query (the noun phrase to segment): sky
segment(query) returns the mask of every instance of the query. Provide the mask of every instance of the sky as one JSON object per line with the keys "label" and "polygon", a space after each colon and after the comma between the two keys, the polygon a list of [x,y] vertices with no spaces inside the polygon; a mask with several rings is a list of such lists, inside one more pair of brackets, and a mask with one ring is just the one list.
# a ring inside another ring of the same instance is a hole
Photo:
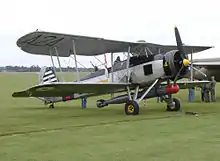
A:
{"label": "sky", "polygon": [[[33,65],[46,66],[51,65],[50,57],[46,56],[38,56],[26,53],[18,48],[16,44],[17,39],[24,35],[37,29],[45,31],[87,36],[100,37],[108,39],[127,41],[133,41],[144,40],[153,43],[175,45],[174,26],[178,26],[183,43],[189,45],[203,45],[214,46],[215,48],[199,53],[195,54],[193,58],[201,58],[220,57],[220,13],[219,9],[220,3],[216,0],[165,0],[153,0],[149,1],[145,0],[72,0],[6,0],[2,0],[0,7],[0,51],[1,53],[0,66],[11,65],[18,65],[29,66]],[[90,61],[97,65],[100,64],[94,57],[89,57],[77,56],[77,60],[86,67],[91,67]],[[70,58],[64,58],[60,60],[62,66],[74,66],[74,61]],[[97,57],[104,62],[104,55]],[[107,59],[110,65],[110,57],[108,54]]]}

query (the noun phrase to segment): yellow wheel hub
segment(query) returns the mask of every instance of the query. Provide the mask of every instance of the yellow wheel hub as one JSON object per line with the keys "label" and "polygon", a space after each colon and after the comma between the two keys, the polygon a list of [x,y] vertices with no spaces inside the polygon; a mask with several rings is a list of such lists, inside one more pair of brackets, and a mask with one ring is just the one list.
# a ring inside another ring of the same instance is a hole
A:
{"label": "yellow wheel hub", "polygon": [[129,105],[128,107],[128,111],[129,113],[133,113],[134,111],[134,106],[133,105]]}

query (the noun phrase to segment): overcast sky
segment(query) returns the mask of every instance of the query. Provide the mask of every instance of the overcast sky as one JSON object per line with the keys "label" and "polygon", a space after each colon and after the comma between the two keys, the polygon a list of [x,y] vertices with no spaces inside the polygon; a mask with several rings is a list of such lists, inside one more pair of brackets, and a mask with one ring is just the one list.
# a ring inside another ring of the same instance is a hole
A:
{"label": "overcast sky", "polygon": [[[27,66],[34,65],[51,65],[50,57],[42,56],[37,56],[26,53],[20,50],[16,45],[17,39],[22,36],[37,29],[46,31],[63,33],[88,36],[101,37],[108,39],[131,41],[144,40],[148,42],[164,44],[171,44],[175,45],[174,26],[177,26],[181,35],[183,43],[190,45],[207,45],[215,46],[215,48],[196,55],[196,57],[220,57],[220,5],[217,0],[186,0],[182,1],[172,0],[124,0],[52,0],[2,0],[0,6],[0,49],[1,51],[0,66],[7,65],[23,65]],[[85,57],[77,57],[82,64],[88,66],[91,58]],[[73,59],[62,59],[62,65],[73,65]],[[99,63],[93,58],[94,65]],[[99,58],[103,61],[103,55]]]}

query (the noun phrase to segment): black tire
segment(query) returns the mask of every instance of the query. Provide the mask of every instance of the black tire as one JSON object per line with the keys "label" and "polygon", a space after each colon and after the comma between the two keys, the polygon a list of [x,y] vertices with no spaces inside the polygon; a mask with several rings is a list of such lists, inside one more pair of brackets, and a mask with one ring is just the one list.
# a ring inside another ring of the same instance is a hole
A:
{"label": "black tire", "polygon": [[132,100],[130,101],[128,101],[125,105],[125,109],[124,107],[125,111],[125,114],[128,115],[138,115],[139,113],[139,106],[137,102]]}
{"label": "black tire", "polygon": [[180,111],[181,105],[179,100],[175,98],[173,98],[173,101],[174,105],[173,106],[167,105],[167,111]]}
{"label": "black tire", "polygon": [[54,104],[50,104],[52,105],[49,105],[49,108],[54,108]]}
{"label": "black tire", "polygon": [[96,103],[96,104],[98,108],[102,108],[106,106],[103,104],[104,100],[102,98],[101,100],[97,100]]}

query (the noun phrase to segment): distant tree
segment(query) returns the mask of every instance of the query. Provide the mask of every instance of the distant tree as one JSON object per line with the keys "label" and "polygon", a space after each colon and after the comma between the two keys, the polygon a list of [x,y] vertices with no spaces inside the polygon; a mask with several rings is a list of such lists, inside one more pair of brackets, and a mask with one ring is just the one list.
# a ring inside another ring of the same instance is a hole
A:
{"label": "distant tree", "polygon": [[[4,71],[3,70],[10,72],[38,72],[40,71],[40,67],[37,65],[33,65],[29,67],[21,66],[14,66],[8,65],[10,66],[4,66],[0,67],[0,71]],[[68,67],[63,67],[61,68],[63,72],[76,72],[76,68],[74,67],[66,66]],[[92,68],[78,68],[79,72],[91,72],[95,70]],[[58,73],[60,70],[59,68],[55,68],[55,69]]]}

